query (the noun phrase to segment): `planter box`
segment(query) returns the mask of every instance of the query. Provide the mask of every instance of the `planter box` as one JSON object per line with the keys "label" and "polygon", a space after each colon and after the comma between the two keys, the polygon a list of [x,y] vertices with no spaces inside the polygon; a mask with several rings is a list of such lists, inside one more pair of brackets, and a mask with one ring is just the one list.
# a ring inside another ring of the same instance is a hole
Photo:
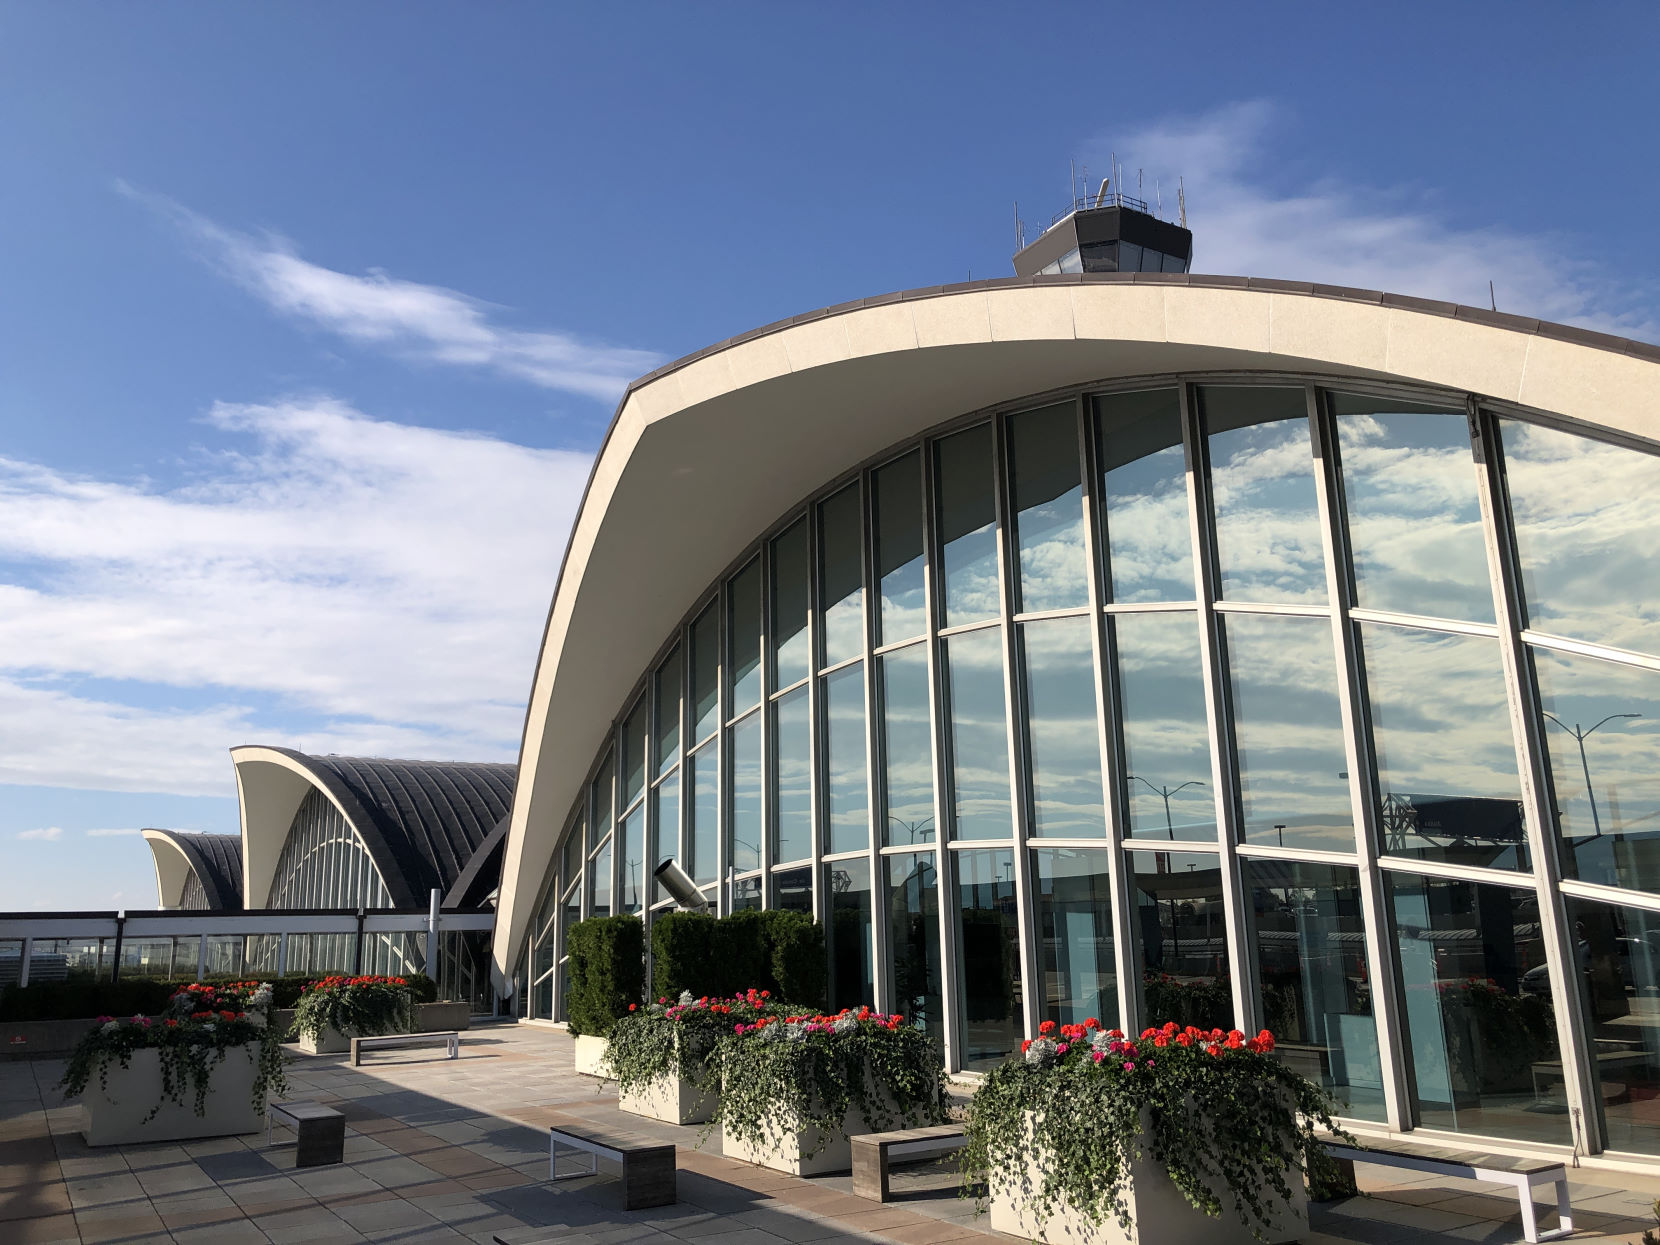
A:
{"label": "planter box", "polygon": [[716,1095],[701,1090],[677,1075],[669,1074],[655,1079],[647,1085],[632,1092],[619,1092],[618,1106],[623,1111],[677,1125],[700,1124],[712,1119],[717,1101]]}
{"label": "planter box", "polygon": [[194,1089],[187,1084],[181,1091],[182,1102],[167,1101],[148,1123],[143,1119],[163,1097],[159,1051],[150,1048],[133,1052],[126,1069],[115,1061],[107,1069],[107,1089],[93,1076],[82,1097],[84,1116],[83,1135],[88,1146],[122,1145],[256,1133],[264,1127],[264,1110],[252,1103],[253,1086],[257,1076],[259,1048],[257,1042],[225,1048],[223,1059],[213,1066],[203,1116],[194,1112]]}
{"label": "planter box", "polygon": [[[1041,1186],[1041,1172],[1029,1162],[1021,1185],[1022,1173],[1001,1170],[988,1173],[991,1226],[998,1231],[1046,1245],[1252,1245],[1258,1240],[1240,1219],[1235,1201],[1224,1193],[1222,1215],[1213,1219],[1193,1207],[1174,1186],[1162,1166],[1145,1157],[1133,1163],[1124,1196],[1131,1220],[1131,1230],[1122,1229],[1114,1216],[1097,1225],[1062,1200],[1040,1225],[1024,1194]],[[1294,1167],[1285,1174],[1293,1195],[1290,1205],[1278,1202],[1270,1211],[1272,1225],[1264,1230],[1266,1245],[1278,1245],[1299,1240],[1308,1232],[1307,1199],[1301,1172]]]}
{"label": "planter box", "polygon": [[326,1026],[314,1037],[307,1033],[301,1033],[298,1038],[298,1045],[301,1051],[310,1054],[336,1054],[349,1053],[351,1038],[357,1035],[343,1032],[331,1026]]}
{"label": "planter box", "polygon": [[604,1078],[607,1076],[604,1061],[609,1045],[608,1039],[590,1035],[575,1035],[575,1071],[581,1074]]}
{"label": "planter box", "polygon": [[[415,1005],[415,1032],[463,1031],[470,1028],[471,1006],[464,1002],[440,1002]],[[271,1011],[271,1022],[285,1035],[292,1027],[295,1015],[294,1009],[280,1009]],[[349,1043],[326,1051],[314,1050],[302,1040],[301,1048],[312,1053],[343,1053],[349,1050]]]}
{"label": "planter box", "polygon": [[[845,1114],[839,1134],[826,1139],[818,1128],[802,1127],[800,1111],[790,1104],[780,1104],[776,1114],[767,1122],[762,1145],[750,1145],[736,1137],[722,1125],[722,1156],[799,1176],[850,1171],[852,1164],[850,1137],[876,1131],[856,1105]],[[904,1128],[916,1123],[902,1117],[890,1099],[885,1106],[898,1121],[889,1127]]]}

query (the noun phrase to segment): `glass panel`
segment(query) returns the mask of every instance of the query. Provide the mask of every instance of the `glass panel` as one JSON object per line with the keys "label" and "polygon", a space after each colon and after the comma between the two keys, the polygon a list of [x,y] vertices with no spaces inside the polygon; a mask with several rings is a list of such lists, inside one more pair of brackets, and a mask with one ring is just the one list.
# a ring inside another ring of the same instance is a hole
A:
{"label": "glass panel", "polygon": [[808,858],[812,850],[812,817],[810,707],[807,687],[802,687],[778,699],[774,707],[775,736],[773,777],[776,813],[773,860],[779,863]]}
{"label": "glass panel", "polygon": [[609,839],[596,855],[591,864],[590,887],[592,898],[590,905],[590,916],[610,916],[611,875],[611,853]]}
{"label": "glass panel", "polygon": [[1440,634],[1373,624],[1360,624],[1377,766],[1381,829],[1386,854],[1497,868],[1530,868],[1520,796],[1520,782],[1499,645],[1497,639]]}
{"label": "glass panel", "polygon": [[[1654,1106],[1660,1098],[1660,913],[1569,897],[1566,903],[1578,950],[1580,995],[1593,1044],[1593,1064],[1600,1091],[1592,1099],[1602,1103],[1608,1149],[1660,1154],[1660,1121]],[[1537,970],[1522,982],[1524,990],[1541,988],[1549,995],[1549,978]],[[1543,1073],[1555,1082],[1562,1077],[1560,1064],[1549,1064]]]}
{"label": "glass panel", "polygon": [[644,787],[647,743],[647,720],[649,709],[649,697],[643,695],[622,727],[621,752],[623,759],[623,787],[621,803],[625,809],[639,796]]}
{"label": "glass panel", "polygon": [[877,642],[880,646],[923,634],[926,629],[921,466],[920,453],[912,452],[873,473],[874,503],[874,533],[880,600],[877,622]]}
{"label": "glass panel", "polygon": [[1111,901],[1106,852],[1050,849],[1033,852],[1037,882],[1037,922],[1041,940],[1043,983],[1040,1010],[1044,1018],[1060,1024],[1080,1024],[1092,1017],[1109,1029],[1118,1025],[1117,983]]}
{"label": "glass panel", "polygon": [[1106,520],[1100,532],[1109,572],[1111,602],[1122,603],[1150,601],[1194,601],[1196,597],[1178,390],[1168,390],[1108,395],[1094,400]]}
{"label": "glass panel", "polygon": [[748,878],[738,879],[734,882],[733,911],[758,910],[763,907],[762,890],[762,879],[759,875]]}
{"label": "glass panel", "polygon": [[1019,612],[1035,612],[1088,605],[1088,591],[1076,409],[1071,402],[1013,416],[1008,421],[1011,488],[1019,575]]}
{"label": "glass panel", "polygon": [[859,484],[853,483],[828,499],[820,506],[822,568],[821,601],[823,624],[823,665],[829,667],[859,655],[864,651],[863,601],[862,530]]}
{"label": "glass panel", "polygon": [[[680,790],[679,775],[675,773],[654,788],[653,797],[655,802],[656,848],[649,860],[653,870],[665,860],[679,859],[679,800]],[[651,902],[655,903],[671,897],[653,875]]]}
{"label": "glass panel", "polygon": [[1142,249],[1139,245],[1121,240],[1119,246],[1119,272],[1135,272],[1140,270]]}
{"label": "glass panel", "polygon": [[680,734],[682,668],[681,653],[678,647],[660,668],[657,675],[655,740],[656,752],[656,773],[659,777],[677,764]]}
{"label": "glass panel", "polygon": [[813,904],[811,866],[775,872],[773,876],[774,890],[773,908],[811,915]]}
{"label": "glass panel", "polygon": [[946,667],[947,720],[950,724],[950,794],[953,837],[961,839],[1004,839],[1012,836],[1008,744],[1006,732],[1001,633],[996,627],[954,636],[942,642]]}
{"label": "glass panel", "polygon": [[944,625],[953,626],[997,616],[1000,610],[991,426],[985,423],[936,442],[936,483],[938,495],[938,538],[944,581]]}
{"label": "glass panel", "polygon": [[1161,270],[1166,273],[1179,273],[1187,271],[1187,262],[1183,257],[1176,255],[1164,254]]}
{"label": "glass panel", "polygon": [[850,859],[827,864],[830,892],[830,953],[831,961],[830,1004],[831,1010],[864,1005],[875,1007],[872,934],[873,912],[870,865],[867,859]]}
{"label": "glass panel", "polygon": [[800,519],[772,542],[772,562],[773,570],[771,631],[775,669],[771,686],[774,690],[794,684],[808,676],[810,661],[809,631],[809,562],[807,521]]}
{"label": "glass panel", "polygon": [[1559,1078],[1548,1073],[1557,1056],[1556,1032],[1537,902],[1533,891],[1392,872],[1385,873],[1395,918],[1402,983],[1402,1009],[1414,1074],[1411,1085],[1417,1124],[1427,1127],[1560,1144],[1574,1140]]}
{"label": "glass panel", "polygon": [[879,688],[882,702],[882,737],[880,755],[881,792],[884,803],[884,844],[892,846],[908,846],[935,840],[933,773],[928,663],[925,648],[919,645],[889,653],[878,659]]}
{"label": "glass panel", "polygon": [[1381,1121],[1385,1119],[1381,1060],[1366,955],[1366,936],[1357,869],[1246,858],[1243,863],[1261,991],[1264,1025],[1275,1034],[1277,1057],[1333,1094],[1345,1116]]}
{"label": "glass panel", "polygon": [[729,604],[728,632],[729,636],[730,704],[727,712],[732,717],[759,703],[761,694],[760,659],[760,600],[761,578],[759,560],[751,563],[730,581],[728,592]]}
{"label": "glass panel", "polygon": [[960,997],[962,1001],[962,1066],[968,1070],[984,1070],[996,1066],[1018,1048],[1023,1030],[1021,968],[1017,926],[1013,855],[1010,848],[957,852],[960,959]]}
{"label": "glass panel", "polygon": [[689,832],[689,860],[686,865],[687,871],[698,884],[716,881],[719,876],[718,851],[719,768],[717,750],[712,745],[688,756],[687,765]]}
{"label": "glass panel", "polygon": [[583,821],[579,818],[567,836],[563,852],[562,884],[567,886],[577,878],[585,854]]}
{"label": "glass panel", "polygon": [[581,887],[573,887],[562,903],[559,914],[559,929],[558,948],[562,954],[568,950],[568,933],[571,926],[581,919]]}
{"label": "glass panel", "polygon": [[732,728],[730,736],[732,751],[732,793],[731,800],[732,868],[742,871],[758,868],[761,861],[761,845],[763,829],[761,776],[762,746],[761,719],[757,712]]}
{"label": "glass panel", "polygon": [[825,767],[828,783],[827,812],[829,851],[836,854],[869,846],[869,808],[865,748],[865,695],[863,662],[839,670],[824,679],[826,728]]}
{"label": "glass panel", "polygon": [[902,1017],[932,1037],[941,1056],[945,1056],[945,1010],[940,1000],[940,874],[931,851],[882,858],[888,885],[888,950],[893,958],[893,997]]}
{"label": "glass panel", "polygon": [[1304,389],[1206,386],[1198,390],[1209,446],[1222,596],[1226,599],[1324,604],[1327,599],[1318,503]]}
{"label": "glass panel", "polygon": [[645,825],[645,809],[643,803],[622,819],[619,845],[620,883],[619,912],[636,912],[642,905],[646,847],[644,839]]}
{"label": "glass panel", "polygon": [[1468,419],[1462,411],[1448,411],[1388,400],[1331,393],[1340,447],[1358,606],[1471,621],[1493,622],[1495,615]]}
{"label": "glass panel", "polygon": [[1246,842],[1352,852],[1356,846],[1330,623],[1324,619],[1232,614],[1224,619]]}
{"label": "glass panel", "polygon": [[1104,837],[1106,831],[1104,796],[1101,774],[1095,675],[1090,632],[1093,620],[1080,616],[1019,625],[1024,661],[1026,708],[1024,725],[1029,758],[1028,772],[1032,835],[1075,838]]}
{"label": "glass panel", "polygon": [[614,813],[613,802],[614,771],[612,758],[608,756],[597,775],[592,787],[594,828],[593,840],[597,842],[610,834],[612,830]]}
{"label": "glass panel", "polygon": [[1660,891],[1660,674],[1542,649],[1531,650],[1545,717],[1544,733],[1548,744],[1557,825],[1563,842],[1563,873],[1570,878],[1646,891]]}
{"label": "glass panel", "polygon": [[1145,1009],[1150,1025],[1173,1021],[1184,1026],[1230,1029],[1234,1025],[1227,937],[1219,857],[1213,852],[1128,852],[1133,875],[1142,961]]}
{"label": "glass panel", "polygon": [[718,637],[719,621],[717,607],[712,603],[692,625],[690,644],[692,657],[691,688],[692,740],[701,742],[719,725],[718,698],[719,651]]}
{"label": "glass panel", "polygon": [[1110,621],[1116,640],[1130,835],[1175,840],[1214,841],[1216,837],[1215,801],[1211,783],[1211,759],[1197,617],[1193,613],[1116,615]]}
{"label": "glass panel", "polygon": [[1653,589],[1660,580],[1660,547],[1652,536],[1660,526],[1660,456],[1506,419],[1501,424],[1507,479],[1530,624],[1536,629],[1635,651],[1660,654],[1660,597]]}

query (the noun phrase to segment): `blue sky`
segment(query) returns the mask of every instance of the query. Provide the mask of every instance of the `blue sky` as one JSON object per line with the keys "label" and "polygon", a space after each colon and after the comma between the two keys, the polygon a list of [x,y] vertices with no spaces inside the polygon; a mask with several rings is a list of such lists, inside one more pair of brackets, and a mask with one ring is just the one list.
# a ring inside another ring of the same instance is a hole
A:
{"label": "blue sky", "polygon": [[1199,271],[1327,280],[1482,303],[1492,280],[1501,309],[1657,338],[1656,15],[1649,5],[1185,5],[1179,19],[1153,6],[801,5],[63,5],[5,2],[0,4],[0,852],[0,908],[151,906],[155,894],[139,825],[234,831],[237,813],[227,748],[247,741],[380,755],[512,759],[553,578],[590,458],[626,379],[662,361],[779,317],[888,290],[1008,273],[1014,202],[1039,227],[1066,203],[1071,160],[1098,183],[1113,153],[1169,204],[1184,177]]}

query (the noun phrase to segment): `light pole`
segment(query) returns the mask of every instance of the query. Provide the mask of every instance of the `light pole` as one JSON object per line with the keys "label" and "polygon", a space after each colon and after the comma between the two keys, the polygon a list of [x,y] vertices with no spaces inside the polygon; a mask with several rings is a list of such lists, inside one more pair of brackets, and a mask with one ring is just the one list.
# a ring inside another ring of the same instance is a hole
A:
{"label": "light pole", "polygon": [[1130,781],[1140,781],[1156,794],[1160,795],[1163,801],[1166,817],[1168,838],[1174,840],[1172,817],[1170,807],[1170,797],[1189,786],[1199,786],[1206,785],[1200,780],[1190,780],[1174,787],[1157,786],[1145,778],[1135,775],[1128,775]]}
{"label": "light pole", "polygon": [[1546,711],[1543,716],[1574,737],[1578,744],[1587,791],[1587,795],[1590,802],[1594,831],[1593,837],[1600,837],[1600,820],[1597,810],[1589,772],[1587,756],[1584,742],[1586,738],[1608,722],[1618,719],[1641,718],[1640,713],[1620,713],[1610,714],[1589,728],[1582,730],[1577,722],[1572,728],[1554,715]]}

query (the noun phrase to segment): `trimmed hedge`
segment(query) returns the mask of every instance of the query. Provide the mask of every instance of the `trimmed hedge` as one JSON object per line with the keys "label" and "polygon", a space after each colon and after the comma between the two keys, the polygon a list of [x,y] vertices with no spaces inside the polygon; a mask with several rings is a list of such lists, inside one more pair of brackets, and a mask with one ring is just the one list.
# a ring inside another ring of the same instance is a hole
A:
{"label": "trimmed hedge", "polygon": [[659,917],[652,926],[653,997],[676,999],[684,991],[696,996],[728,997],[753,987],[772,991],[773,997],[821,1010],[826,1006],[827,962],[824,929],[805,914],[780,910],[744,910],[719,919],[702,913],[676,912]]}
{"label": "trimmed hedge", "polygon": [[[155,1015],[164,1011],[171,996],[196,978],[163,979],[128,977],[113,983],[107,980],[77,980],[6,987],[0,991],[0,1021],[90,1019],[102,1015],[122,1016]],[[271,983],[274,1009],[293,1008],[306,986],[330,974],[293,974],[278,978],[261,977],[258,973],[241,975],[211,975],[203,979],[207,983],[263,979]],[[417,1003],[437,1001],[438,985],[425,974],[404,974]]]}
{"label": "trimmed hedge", "polygon": [[569,975],[568,1024],[571,1034],[608,1037],[615,1021],[627,1013],[630,1005],[642,1002],[644,987],[644,932],[640,918],[630,915],[591,918],[572,924],[567,939]]}

